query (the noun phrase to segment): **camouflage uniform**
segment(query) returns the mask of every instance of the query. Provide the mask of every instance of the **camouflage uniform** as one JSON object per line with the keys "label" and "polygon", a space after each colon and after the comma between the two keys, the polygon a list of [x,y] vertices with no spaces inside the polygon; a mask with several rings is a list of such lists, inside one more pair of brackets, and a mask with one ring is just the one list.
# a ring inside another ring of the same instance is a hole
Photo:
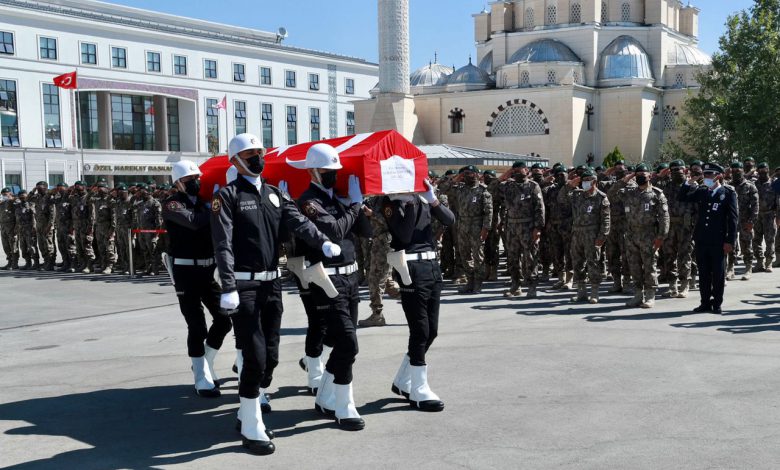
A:
{"label": "camouflage uniform", "polygon": [[623,188],[618,193],[618,200],[622,202],[626,217],[626,232],[625,243],[627,248],[628,258],[635,290],[634,298],[628,302],[626,306],[649,308],[655,304],[655,292],[658,286],[657,273],[657,252],[653,245],[655,239],[666,239],[669,231],[669,214],[667,202],[662,190],[649,184],[645,190],[637,186]]}
{"label": "camouflage uniform", "polygon": [[37,191],[29,196],[29,201],[35,205],[35,227],[36,235],[39,251],[44,263],[43,269],[49,271],[53,270],[56,262],[56,250],[54,241],[56,209],[53,196],[47,191],[40,195]]}
{"label": "camouflage uniform", "polygon": [[485,242],[485,260],[487,276],[487,280],[497,280],[499,260],[499,247],[500,237],[498,228],[500,220],[500,199],[498,195],[499,187],[501,182],[496,178],[487,185],[488,192],[492,195],[493,213],[490,231]]}
{"label": "camouflage uniform", "polygon": [[608,269],[613,279],[613,286],[609,292],[621,292],[627,285],[630,278],[631,272],[629,265],[629,259],[627,255],[626,236],[627,215],[621,199],[618,192],[626,188],[635,188],[637,184],[632,180],[629,184],[619,179],[611,184],[606,194],[610,202],[611,220],[611,229],[607,241],[605,250],[608,264]]}
{"label": "camouflage uniform", "polygon": [[7,265],[2,269],[18,269],[19,250],[18,235],[16,225],[16,210],[17,200],[8,199],[0,203],[0,235],[2,239],[3,250],[6,255],[7,261]]}
{"label": "camouflage uniform", "polygon": [[[752,250],[753,236],[754,234],[753,229],[747,230],[745,226],[748,224],[754,225],[757,221],[759,212],[759,198],[758,191],[755,185],[745,178],[740,184],[732,185],[737,195],[738,199],[739,217],[739,247],[742,255],[746,270],[743,280],[747,280],[751,277],[753,256]],[[734,279],[734,268],[736,255],[733,249],[728,258],[727,279]]]}
{"label": "camouflage uniform", "polygon": [[538,241],[533,241],[533,232],[537,229],[541,233],[545,225],[545,208],[540,187],[537,183],[529,179],[511,179],[502,183],[499,190],[502,199],[507,208],[507,221],[506,225],[508,242],[507,251],[507,262],[512,282],[510,289],[505,295],[510,296],[520,295],[520,261],[522,257],[522,266],[523,278],[528,282],[529,288],[528,297],[534,297],[536,293],[538,258]]}
{"label": "camouflage uniform", "polygon": [[[136,214],[137,218],[136,223],[139,228],[143,230],[159,230],[162,225],[162,208],[160,202],[151,197],[147,200],[141,200],[136,208]],[[139,233],[137,239],[140,245],[140,253],[143,269],[145,269],[147,274],[156,274],[159,270],[160,264],[157,255],[157,246],[160,236],[156,233]]]}
{"label": "camouflage uniform", "polygon": [[130,231],[133,227],[135,201],[130,196],[126,199],[117,199],[116,204],[116,218],[117,222],[116,237],[117,259],[117,270],[121,272],[130,272],[130,259],[129,254],[132,242],[132,236]]}
{"label": "camouflage uniform", "polygon": [[[757,180],[756,185],[759,198],[759,214],[754,228],[755,234],[752,245],[753,253],[757,261],[757,270],[760,271],[766,269],[770,271],[772,266],[775,254],[775,247],[777,230],[776,221],[778,214],[778,194],[774,192],[771,186],[772,182],[768,180],[764,182]],[[762,241],[766,248],[765,254],[762,245]]]}
{"label": "camouflage uniform", "polygon": [[95,259],[94,249],[93,248],[95,215],[94,210],[87,193],[80,194],[75,192],[69,199],[72,212],[72,220],[75,238],[78,263],[77,269],[86,273],[90,272]]}
{"label": "camouflage uniform", "polygon": [[69,271],[75,268],[75,264],[77,259],[76,252],[76,245],[73,227],[73,216],[70,203],[70,196],[65,191],[54,195],[54,203],[56,207],[56,225],[57,245],[63,261],[62,271]]}
{"label": "camouflage uniform", "polygon": [[693,203],[677,201],[679,192],[684,190],[682,181],[670,183],[663,190],[668,204],[670,221],[670,227],[668,235],[664,241],[663,250],[664,256],[662,260],[668,275],[669,289],[669,296],[673,298],[687,298],[694,249],[693,240],[693,233],[697,218],[697,206]]}
{"label": "camouflage uniform", "polygon": [[457,280],[463,276],[464,272],[461,257],[457,256],[458,250],[458,208],[455,202],[457,195],[457,189],[459,185],[453,184],[452,180],[446,179],[440,183],[439,188],[442,194],[446,196],[452,203],[450,208],[456,217],[456,223],[445,231],[442,241],[442,252],[441,267],[445,272],[445,276]]}
{"label": "camouflage uniform", "polygon": [[36,237],[35,224],[35,204],[29,200],[20,202],[15,206],[16,224],[19,241],[20,251],[21,257],[25,259],[26,263],[23,269],[37,269],[39,266],[39,255]]}
{"label": "camouflage uniform", "polygon": [[367,272],[370,306],[373,314],[382,315],[383,305],[382,299],[386,289],[392,296],[396,296],[400,293],[391,275],[391,269],[387,261],[387,254],[391,251],[390,244],[391,238],[386,219],[382,216],[381,207],[374,203],[381,202],[382,198],[369,198],[368,203],[374,212],[369,219],[371,223],[373,234],[370,245],[369,258],[370,262],[367,267]]}
{"label": "camouflage uniform", "polygon": [[92,199],[95,215],[95,232],[98,249],[97,252],[97,262],[106,274],[111,273],[117,259],[115,240],[117,223],[116,209],[116,205],[113,199],[107,194]]}
{"label": "camouflage uniform", "polygon": [[556,183],[546,186],[544,193],[545,207],[549,216],[546,228],[551,259],[554,271],[559,277],[559,281],[552,287],[557,289],[567,287],[572,279],[572,259],[570,250],[572,238],[572,218],[571,205],[567,199],[564,203],[559,202],[559,195],[565,192],[566,184]]}

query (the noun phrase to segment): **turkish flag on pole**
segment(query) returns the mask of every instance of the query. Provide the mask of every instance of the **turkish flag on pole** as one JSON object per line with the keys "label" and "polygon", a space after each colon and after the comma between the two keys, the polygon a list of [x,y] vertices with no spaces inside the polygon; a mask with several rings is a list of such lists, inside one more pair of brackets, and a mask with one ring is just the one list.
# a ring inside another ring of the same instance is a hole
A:
{"label": "turkish flag on pole", "polygon": [[214,106],[217,109],[227,109],[227,107],[226,94],[221,101],[222,102],[220,102]]}
{"label": "turkish flag on pole", "polygon": [[58,76],[53,79],[55,86],[65,89],[77,89],[77,73],[76,71],[64,74]]}

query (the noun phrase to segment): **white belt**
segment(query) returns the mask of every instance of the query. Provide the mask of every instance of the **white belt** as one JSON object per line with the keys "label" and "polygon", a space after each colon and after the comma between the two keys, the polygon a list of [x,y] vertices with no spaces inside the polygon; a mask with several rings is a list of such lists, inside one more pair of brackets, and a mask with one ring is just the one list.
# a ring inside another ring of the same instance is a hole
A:
{"label": "white belt", "polygon": [[202,259],[193,259],[173,258],[173,264],[183,266],[200,266],[207,267],[215,264],[214,258]]}
{"label": "white belt", "polygon": [[330,276],[331,275],[335,275],[339,274],[344,275],[349,275],[355,273],[358,269],[358,265],[356,261],[355,263],[346,266],[336,267],[324,268],[326,274]]}
{"label": "white belt", "polygon": [[274,280],[280,277],[280,272],[278,269],[275,271],[253,272],[235,272],[234,275],[235,280],[248,281],[263,281],[265,282]]}
{"label": "white belt", "polygon": [[437,259],[437,253],[434,251],[427,251],[429,252],[411,253],[406,253],[405,255],[406,261],[431,260]]}

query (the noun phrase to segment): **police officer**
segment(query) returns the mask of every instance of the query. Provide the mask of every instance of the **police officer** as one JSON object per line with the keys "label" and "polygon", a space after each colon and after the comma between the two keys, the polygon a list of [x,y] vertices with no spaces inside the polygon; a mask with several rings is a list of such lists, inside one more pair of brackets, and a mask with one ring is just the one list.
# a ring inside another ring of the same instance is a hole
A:
{"label": "police officer", "polygon": [[16,227],[16,211],[15,207],[17,203],[16,199],[9,188],[3,188],[0,194],[0,236],[2,240],[3,250],[6,255],[7,263],[2,269],[7,270],[18,269],[19,248],[18,243],[18,235]]}
{"label": "police officer", "polygon": [[356,236],[372,237],[370,222],[362,210],[363,199],[356,176],[349,176],[349,205],[345,204],[336,198],[335,189],[338,172],[342,167],[339,156],[334,148],[326,144],[316,144],[307,151],[305,166],[311,177],[310,186],[297,201],[302,213],[312,221],[316,227],[332,241],[341,247],[341,254],[325,260],[322,253],[318,248],[310,246],[303,252],[307,262],[312,265],[322,262],[338,294],[331,298],[318,284],[311,287],[313,301],[317,310],[324,315],[328,335],[333,340],[333,349],[326,363],[315,401],[315,408],[326,414],[334,413],[338,426],[346,430],[359,430],[365,428],[365,423],[356,410],[353,399],[352,374],[352,365],[358,352],[356,331],[359,299],[355,246]]}
{"label": "police officer", "polygon": [[[198,199],[200,170],[194,162],[182,160],[173,164],[172,179],[180,191],[163,202],[162,217],[171,241],[168,264],[173,276],[173,280],[181,311],[187,324],[188,332],[187,341],[188,353],[191,359],[195,386],[198,395],[205,397],[220,397],[217,377],[214,371],[214,359],[231,327],[230,319],[219,312],[220,288],[214,279],[215,264],[210,227],[210,211],[203,202]],[[207,329],[203,306],[207,308],[212,317],[212,326]]]}
{"label": "police officer", "polygon": [[402,265],[394,267],[394,276],[401,286],[401,300],[410,333],[407,352],[404,356],[391,388],[393,392],[408,398],[411,406],[420,410],[436,412],[444,410],[444,404],[430,388],[427,377],[426,353],[438,334],[440,299],[443,283],[442,272],[436,257],[434,236],[431,223],[433,218],[448,226],[455,222],[455,215],[437,199],[433,186],[426,180],[428,191],[420,195],[387,196],[383,198],[383,216],[387,221],[392,237],[391,246],[395,253],[403,252],[402,256],[395,258]]}
{"label": "police officer", "polygon": [[277,364],[282,310],[281,287],[278,266],[278,254],[287,230],[314,248],[321,249],[327,257],[338,256],[341,252],[338,246],[317,230],[315,226],[300,213],[292,200],[277,188],[264,183],[260,176],[263,169],[265,151],[258,137],[248,134],[240,134],[229,141],[229,157],[240,176],[217,193],[212,201],[211,212],[212,239],[222,288],[219,306],[231,315],[237,342],[241,346],[243,362],[239,385],[239,416],[243,446],[252,453],[262,455],[273,453],[275,448],[265,430],[259,397],[271,383],[273,371]]}
{"label": "police officer", "polygon": [[699,313],[708,312],[721,313],[725,283],[726,255],[732,252],[737,239],[739,214],[736,192],[729,186],[721,183],[723,169],[720,165],[712,163],[703,164],[703,185],[698,185],[694,176],[689,177],[684,189],[677,195],[680,201],[692,202],[698,204],[698,214],[694,237],[699,275],[701,304],[693,311]]}

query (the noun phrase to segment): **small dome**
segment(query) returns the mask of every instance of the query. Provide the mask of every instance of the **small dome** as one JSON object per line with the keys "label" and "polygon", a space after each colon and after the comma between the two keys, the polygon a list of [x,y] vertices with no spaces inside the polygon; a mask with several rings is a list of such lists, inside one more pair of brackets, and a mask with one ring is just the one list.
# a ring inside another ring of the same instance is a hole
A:
{"label": "small dome", "polygon": [[674,49],[670,50],[668,54],[668,65],[696,65],[698,66],[711,64],[711,57],[696,47],[691,45],[681,44],[676,44]]}
{"label": "small dome", "polygon": [[441,85],[446,81],[447,77],[453,73],[453,68],[436,63],[432,63],[415,71],[411,74],[410,81],[411,86],[428,86]]}
{"label": "small dome", "polygon": [[632,37],[624,35],[617,38],[606,47],[601,54],[600,61],[599,79],[604,80],[627,79],[639,79],[654,80],[649,57],[640,43]]}
{"label": "small dome", "polygon": [[493,73],[493,53],[491,50],[479,63],[478,67],[490,75],[494,74]]}
{"label": "small dome", "polygon": [[469,63],[465,66],[461,67],[450,75],[447,80],[447,85],[457,85],[461,84],[470,85],[482,85],[491,86],[495,84],[486,71],[472,64],[471,59],[469,59]]}
{"label": "small dome", "polygon": [[508,63],[532,63],[555,62],[583,62],[568,46],[558,40],[548,39],[542,39],[530,43],[522,47],[512,55]]}

